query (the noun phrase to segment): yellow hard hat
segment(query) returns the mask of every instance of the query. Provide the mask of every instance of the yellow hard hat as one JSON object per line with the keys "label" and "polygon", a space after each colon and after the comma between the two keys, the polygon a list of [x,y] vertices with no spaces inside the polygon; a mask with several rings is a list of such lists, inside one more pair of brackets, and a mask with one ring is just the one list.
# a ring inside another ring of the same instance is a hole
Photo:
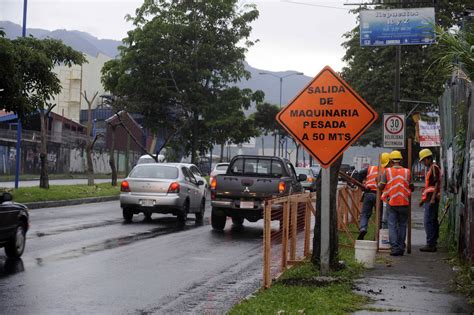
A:
{"label": "yellow hard hat", "polygon": [[390,153],[390,160],[401,160],[403,159],[402,155],[400,151],[395,150]]}
{"label": "yellow hard hat", "polygon": [[381,166],[385,168],[388,164],[390,161],[390,153],[385,152],[381,154],[380,162]]}
{"label": "yellow hard hat", "polygon": [[427,157],[431,156],[433,155],[431,150],[429,149],[422,149],[421,151],[420,149],[419,156],[419,160],[420,162]]}

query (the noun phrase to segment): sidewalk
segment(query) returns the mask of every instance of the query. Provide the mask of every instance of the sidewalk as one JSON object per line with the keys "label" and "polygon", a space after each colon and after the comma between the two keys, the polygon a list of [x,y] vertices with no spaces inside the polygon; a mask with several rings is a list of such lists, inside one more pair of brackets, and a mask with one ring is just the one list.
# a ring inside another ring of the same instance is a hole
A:
{"label": "sidewalk", "polygon": [[363,278],[356,282],[356,291],[371,298],[374,302],[367,306],[367,311],[360,311],[355,314],[386,314],[387,310],[392,314],[400,313],[411,314],[427,313],[436,314],[473,314],[474,306],[469,304],[466,297],[454,291],[453,281],[455,273],[447,262],[448,253],[442,249],[435,253],[420,253],[419,248],[425,245],[425,234],[423,224],[423,209],[418,206],[421,193],[418,188],[413,194],[412,203],[412,253],[399,257],[394,257],[386,253],[378,253],[378,261],[383,261],[376,264],[374,269],[366,271]]}

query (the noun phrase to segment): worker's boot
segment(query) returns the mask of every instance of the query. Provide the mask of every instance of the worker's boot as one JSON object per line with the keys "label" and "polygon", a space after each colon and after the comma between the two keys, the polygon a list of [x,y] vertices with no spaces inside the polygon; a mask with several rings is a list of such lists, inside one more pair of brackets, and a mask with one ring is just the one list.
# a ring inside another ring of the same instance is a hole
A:
{"label": "worker's boot", "polygon": [[436,246],[432,246],[426,245],[422,247],[419,250],[422,252],[436,252],[437,250]]}
{"label": "worker's boot", "polygon": [[361,232],[360,230],[359,236],[358,234],[357,240],[364,240],[364,238],[367,233],[367,231],[362,230]]}

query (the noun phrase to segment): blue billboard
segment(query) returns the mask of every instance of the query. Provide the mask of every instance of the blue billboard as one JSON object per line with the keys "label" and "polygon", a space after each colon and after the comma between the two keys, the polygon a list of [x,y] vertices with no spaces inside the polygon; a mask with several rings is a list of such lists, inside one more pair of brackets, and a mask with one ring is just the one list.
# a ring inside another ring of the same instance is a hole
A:
{"label": "blue billboard", "polygon": [[434,30],[435,20],[435,12],[434,8],[412,8],[408,9],[372,10],[365,10],[360,12],[360,46],[378,46],[401,45],[426,45],[435,43],[435,34]]}

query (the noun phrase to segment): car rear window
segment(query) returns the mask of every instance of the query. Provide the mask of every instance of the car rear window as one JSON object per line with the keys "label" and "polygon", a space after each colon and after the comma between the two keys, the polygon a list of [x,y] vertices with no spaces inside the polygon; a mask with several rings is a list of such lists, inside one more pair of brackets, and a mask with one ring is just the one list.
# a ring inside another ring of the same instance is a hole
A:
{"label": "car rear window", "polygon": [[137,164],[149,164],[156,163],[156,162],[153,158],[149,157],[141,157],[137,162]]}
{"label": "car rear window", "polygon": [[173,166],[168,166],[158,165],[145,165],[137,167],[130,173],[129,178],[146,178],[167,179],[176,179],[178,176],[178,169]]}
{"label": "car rear window", "polygon": [[298,175],[301,174],[312,175],[312,173],[311,169],[306,169],[306,168],[304,169],[296,168],[296,172]]}
{"label": "car rear window", "polygon": [[219,170],[226,171],[229,165],[217,165],[216,168],[216,170]]}
{"label": "car rear window", "polygon": [[232,165],[230,172],[236,175],[259,176],[280,177],[284,175],[284,169],[282,163],[278,161],[269,159],[249,158],[243,158],[241,159],[236,159]]}

